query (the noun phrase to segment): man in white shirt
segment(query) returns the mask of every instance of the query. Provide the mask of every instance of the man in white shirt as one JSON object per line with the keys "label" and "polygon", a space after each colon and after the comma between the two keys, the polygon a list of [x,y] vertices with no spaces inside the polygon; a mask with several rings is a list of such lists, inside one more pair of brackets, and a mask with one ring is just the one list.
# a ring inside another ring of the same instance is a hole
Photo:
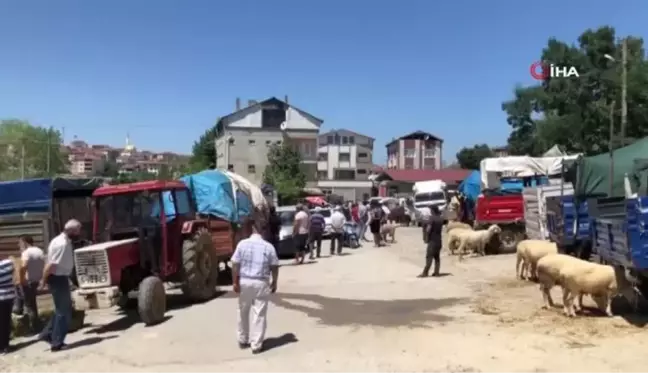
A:
{"label": "man in white shirt", "polygon": [[293,229],[293,237],[296,248],[295,261],[296,264],[300,264],[304,261],[306,254],[309,250],[308,240],[309,236],[309,215],[305,206],[299,204],[296,208],[297,213],[294,218]]}
{"label": "man in white shirt", "polygon": [[344,224],[346,223],[346,219],[344,215],[340,206],[336,206],[331,216],[331,247],[330,249],[331,255],[335,255],[337,245],[337,254],[340,255],[342,251],[343,246],[344,228]]}
{"label": "man in white shirt", "polygon": [[262,352],[267,323],[266,318],[269,296],[276,292],[279,269],[279,262],[274,247],[262,238],[258,224],[251,221],[247,222],[252,225],[253,233],[250,237],[239,242],[231,259],[233,264],[232,271],[234,292],[239,295],[238,307],[239,311],[238,324],[238,340],[240,349],[251,347],[253,355]]}
{"label": "man in white shirt", "polygon": [[71,292],[69,282],[69,278],[74,268],[73,248],[72,243],[81,234],[81,224],[78,220],[72,219],[67,222],[64,227],[64,231],[53,239],[48,246],[47,258],[41,281],[41,287],[44,287],[46,283],[53,297],[55,308],[54,314],[45,328],[40,335],[40,339],[51,344],[51,352],[56,352],[66,348],[64,341],[67,334],[72,315],[72,305]]}
{"label": "man in white shirt", "polygon": [[38,312],[37,301],[37,294],[40,281],[41,281],[45,264],[45,255],[42,249],[34,245],[33,237],[26,235],[22,235],[19,239],[19,246],[21,250],[21,256],[20,279],[23,281],[19,287],[19,291],[15,306],[18,314],[26,313],[30,324],[31,332],[36,333],[41,330],[41,324]]}
{"label": "man in white shirt", "polygon": [[431,209],[428,207],[423,207],[417,210],[421,213],[419,219],[421,223],[423,240],[426,244],[427,242],[427,227],[432,215]]}

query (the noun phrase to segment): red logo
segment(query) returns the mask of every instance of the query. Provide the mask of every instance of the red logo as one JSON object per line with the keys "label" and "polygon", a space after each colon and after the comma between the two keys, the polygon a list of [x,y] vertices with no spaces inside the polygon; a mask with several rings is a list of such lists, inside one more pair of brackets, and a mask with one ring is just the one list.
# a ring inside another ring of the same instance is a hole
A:
{"label": "red logo", "polygon": [[545,80],[549,78],[551,73],[550,66],[544,62],[538,61],[531,64],[530,69],[530,73],[533,78],[537,80]]}

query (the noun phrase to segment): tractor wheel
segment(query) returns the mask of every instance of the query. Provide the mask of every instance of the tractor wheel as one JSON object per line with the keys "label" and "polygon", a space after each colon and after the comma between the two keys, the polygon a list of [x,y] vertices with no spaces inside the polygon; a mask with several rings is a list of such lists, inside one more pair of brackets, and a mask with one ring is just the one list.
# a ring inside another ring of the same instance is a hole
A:
{"label": "tractor wheel", "polygon": [[182,248],[183,270],[183,277],[182,292],[193,301],[203,301],[211,299],[216,294],[216,287],[218,283],[218,261],[214,251],[210,235],[206,230],[202,229],[195,233],[193,237],[185,240]]}
{"label": "tractor wheel", "polygon": [[515,253],[517,249],[517,244],[524,239],[521,233],[511,229],[503,228],[500,234],[500,247],[497,253],[502,254]]}
{"label": "tractor wheel", "polygon": [[163,321],[166,310],[166,295],[164,285],[161,279],[155,276],[150,276],[145,278],[140,284],[138,294],[138,312],[142,321],[148,326],[154,325]]}

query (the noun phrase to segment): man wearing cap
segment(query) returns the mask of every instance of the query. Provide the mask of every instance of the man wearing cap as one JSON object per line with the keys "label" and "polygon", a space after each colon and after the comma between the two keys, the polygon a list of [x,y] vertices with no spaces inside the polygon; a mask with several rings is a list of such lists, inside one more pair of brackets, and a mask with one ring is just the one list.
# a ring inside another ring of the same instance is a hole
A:
{"label": "man wearing cap", "polygon": [[47,325],[40,334],[39,338],[49,343],[51,347],[52,352],[60,351],[66,347],[64,341],[68,330],[72,315],[72,303],[69,279],[74,267],[73,248],[72,242],[79,238],[81,231],[81,224],[78,220],[72,219],[67,222],[64,227],[64,231],[54,238],[48,246],[46,263],[43,271],[43,275],[39,286],[43,288],[47,285],[52,296],[54,304],[54,314]]}

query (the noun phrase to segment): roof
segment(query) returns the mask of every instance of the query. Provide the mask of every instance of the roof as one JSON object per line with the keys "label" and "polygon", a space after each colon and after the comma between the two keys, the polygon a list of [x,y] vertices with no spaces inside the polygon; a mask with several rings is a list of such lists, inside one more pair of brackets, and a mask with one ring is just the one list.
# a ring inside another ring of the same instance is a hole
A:
{"label": "roof", "polygon": [[382,174],[395,181],[412,182],[416,182],[430,180],[441,180],[447,183],[463,180],[470,174],[471,170],[461,169],[444,169],[438,170],[416,169],[407,169],[397,170],[394,169],[390,170],[383,170]]}
{"label": "roof", "polygon": [[313,115],[298,108],[293,105],[287,103],[274,97],[270,97],[270,98],[256,103],[235,111],[223,117],[218,120],[217,125],[221,125],[227,122],[234,116],[240,113],[244,113],[245,112],[250,113],[260,108],[262,105],[274,102],[281,103],[287,106],[296,110],[301,114],[306,116],[315,121],[323,124],[323,120],[314,116]]}
{"label": "roof", "polygon": [[416,139],[421,138],[425,136],[427,136],[438,141],[443,142],[443,139],[430,133],[418,130],[393,140],[385,145],[388,146],[399,140],[412,139]]}
{"label": "roof", "polygon": [[186,189],[187,187],[182,181],[166,181],[154,180],[152,181],[147,181],[125,184],[104,186],[97,189],[93,194],[94,197],[108,195],[121,194],[144,191],[158,191],[174,189]]}
{"label": "roof", "polygon": [[361,134],[357,132],[343,128],[338,128],[340,129],[333,129],[323,133],[318,134],[319,137],[324,136],[328,136],[329,134],[336,133],[340,131],[344,131],[349,133],[352,135],[359,136],[367,138],[371,140],[375,140],[376,139],[372,137],[367,135]]}

